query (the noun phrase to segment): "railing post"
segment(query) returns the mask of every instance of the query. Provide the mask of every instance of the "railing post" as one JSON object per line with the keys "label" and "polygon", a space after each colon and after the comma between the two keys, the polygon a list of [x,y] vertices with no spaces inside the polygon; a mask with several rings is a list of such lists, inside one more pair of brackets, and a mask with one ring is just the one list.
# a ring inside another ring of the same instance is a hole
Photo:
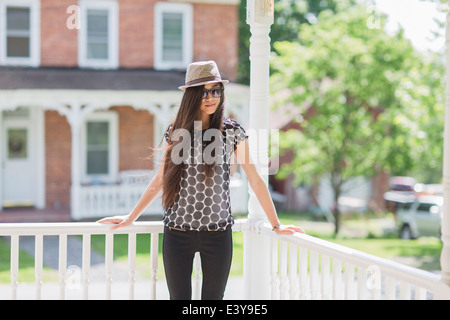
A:
{"label": "railing post", "polygon": [[[447,286],[450,286],[450,13],[447,14],[446,35],[446,95],[445,118],[444,147],[443,179],[444,191],[444,202],[442,226],[442,238],[443,246],[441,256],[442,280]],[[450,0],[447,2],[450,8]]]}
{"label": "railing post", "polygon": [[[269,102],[269,87],[270,27],[273,22],[273,0],[247,0],[247,22],[250,26],[251,35],[250,42],[250,87],[249,138],[252,157],[258,170],[267,184],[268,134]],[[244,295],[246,299],[270,299],[270,244],[269,239],[255,232],[255,228],[250,227],[250,232],[246,232],[244,236]],[[250,190],[248,222],[255,227],[267,219],[254,193]],[[262,144],[257,139],[264,139]]]}

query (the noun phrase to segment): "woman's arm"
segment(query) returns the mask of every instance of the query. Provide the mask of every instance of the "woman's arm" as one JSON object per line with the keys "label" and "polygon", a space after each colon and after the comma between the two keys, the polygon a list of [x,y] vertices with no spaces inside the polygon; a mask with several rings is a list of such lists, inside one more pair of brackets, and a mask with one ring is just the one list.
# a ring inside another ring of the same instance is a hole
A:
{"label": "woman's arm", "polygon": [[302,228],[294,226],[283,226],[278,219],[277,213],[268,189],[266,185],[257,170],[254,164],[251,160],[247,139],[238,144],[235,153],[240,164],[244,170],[248,178],[250,186],[254,192],[275,232],[279,234],[292,234],[296,232],[304,233]]}
{"label": "woman's arm", "polygon": [[158,170],[157,173],[151,181],[141,197],[134,208],[129,215],[109,217],[102,219],[96,222],[103,223],[112,223],[117,224],[111,228],[113,230],[130,225],[136,220],[145,209],[157,196],[162,189],[163,177],[163,165],[161,165]]}

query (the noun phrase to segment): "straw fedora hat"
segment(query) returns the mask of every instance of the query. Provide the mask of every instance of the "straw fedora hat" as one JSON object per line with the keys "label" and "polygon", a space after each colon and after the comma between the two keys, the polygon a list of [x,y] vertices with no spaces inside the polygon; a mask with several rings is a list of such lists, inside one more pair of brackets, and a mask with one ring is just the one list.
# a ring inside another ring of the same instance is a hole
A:
{"label": "straw fedora hat", "polygon": [[228,83],[228,80],[222,80],[219,71],[218,67],[214,61],[201,61],[197,62],[191,63],[188,67],[186,72],[185,85],[179,87],[179,89],[184,91],[186,88],[191,87],[204,85],[210,83],[214,83],[219,82],[224,85]]}

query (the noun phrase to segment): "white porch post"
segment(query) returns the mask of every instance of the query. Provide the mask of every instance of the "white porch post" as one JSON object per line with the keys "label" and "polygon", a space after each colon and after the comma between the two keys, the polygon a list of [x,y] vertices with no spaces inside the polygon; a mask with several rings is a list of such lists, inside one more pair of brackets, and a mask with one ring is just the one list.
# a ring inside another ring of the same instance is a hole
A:
{"label": "white porch post", "polygon": [[[445,119],[444,146],[443,180],[444,188],[444,204],[442,226],[442,238],[443,246],[441,256],[442,281],[450,287],[450,12],[447,16],[446,33],[446,96]],[[447,2],[450,8],[450,0]]]}
{"label": "white porch post", "polygon": [[81,105],[77,102],[73,102],[71,106],[70,114],[68,116],[68,121],[70,125],[71,129],[71,197],[71,217],[76,219],[79,217],[80,193],[81,184],[80,175],[81,177],[80,168],[81,168],[80,164],[81,160],[80,153],[80,141],[81,119]]}
{"label": "white porch post", "polygon": [[[268,168],[266,159],[268,159],[268,144],[269,94],[269,89],[270,27],[273,22],[273,0],[247,0],[247,22],[250,26],[251,35],[250,42],[250,88],[249,137],[250,151],[253,159],[266,184],[268,183]],[[245,299],[270,299],[270,286],[269,267],[270,263],[269,240],[254,231],[253,227],[262,222],[266,221],[266,217],[254,193],[250,190],[248,221],[252,227],[250,232],[244,232],[244,278],[245,288],[244,295]],[[259,143],[258,139],[264,139],[264,144]]]}
{"label": "white porch post", "polygon": [[[4,165],[2,155],[2,144],[3,142],[1,136],[3,133],[1,130],[1,125],[0,128],[0,212],[3,208],[2,209],[3,196],[3,192],[2,188],[3,184],[2,176],[3,172],[3,167]],[[1,107],[0,108],[0,125],[2,124],[3,118],[3,111]]]}

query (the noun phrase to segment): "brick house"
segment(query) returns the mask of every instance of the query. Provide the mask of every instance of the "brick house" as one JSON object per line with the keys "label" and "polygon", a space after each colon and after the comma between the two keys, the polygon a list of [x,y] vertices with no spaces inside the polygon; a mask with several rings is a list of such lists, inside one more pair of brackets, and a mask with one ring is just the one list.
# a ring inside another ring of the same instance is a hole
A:
{"label": "brick house", "polygon": [[[42,216],[49,209],[70,209],[72,219],[93,218],[111,214],[124,214],[134,205],[152,175],[156,159],[149,159],[149,148],[158,146],[164,130],[174,116],[183,93],[176,88],[183,83],[186,66],[192,61],[215,60],[224,78],[234,81],[237,75],[238,15],[239,0],[189,0],[168,1],[144,0],[0,0],[0,215],[10,208],[28,206],[38,210]],[[226,110],[245,125],[249,94],[247,86],[229,83],[226,93]],[[247,183],[236,179],[232,190],[241,200],[236,202],[235,211],[245,207],[246,199],[240,196]],[[155,200],[146,213],[161,213],[160,204]]]}

